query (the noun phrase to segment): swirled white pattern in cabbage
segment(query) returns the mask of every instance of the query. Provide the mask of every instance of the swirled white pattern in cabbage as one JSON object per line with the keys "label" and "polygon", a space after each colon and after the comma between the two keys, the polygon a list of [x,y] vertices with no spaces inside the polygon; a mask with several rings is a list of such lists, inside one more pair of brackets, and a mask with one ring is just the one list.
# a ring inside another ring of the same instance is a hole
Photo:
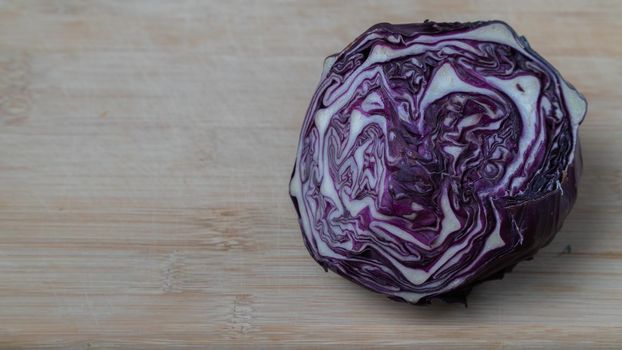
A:
{"label": "swirled white pattern in cabbage", "polygon": [[307,248],[320,264],[369,289],[412,303],[428,303],[432,297],[459,298],[474,284],[509,270],[519,261],[531,256],[554,236],[574,202],[581,168],[577,129],[586,112],[586,100],[505,23],[495,21],[468,23],[432,23],[401,25],[380,24],[371,28],[340,53],[327,59],[320,84],[313,98],[303,126],[290,191],[297,208]]}

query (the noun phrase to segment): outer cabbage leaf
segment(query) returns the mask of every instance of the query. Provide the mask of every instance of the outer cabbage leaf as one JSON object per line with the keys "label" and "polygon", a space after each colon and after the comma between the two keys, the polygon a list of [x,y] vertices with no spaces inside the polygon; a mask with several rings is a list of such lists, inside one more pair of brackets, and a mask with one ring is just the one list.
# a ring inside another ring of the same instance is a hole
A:
{"label": "outer cabbage leaf", "polygon": [[319,264],[368,289],[414,304],[424,304],[436,297],[451,301],[463,299],[474,284],[501,276],[520,261],[531,257],[554,238],[575,201],[581,169],[581,156],[577,130],[586,113],[587,101],[546,61],[506,24],[498,21],[466,23],[426,23],[395,25],[384,23],[373,26],[338,54],[327,57],[319,86],[312,99],[302,128],[290,190],[298,214],[306,248]]}

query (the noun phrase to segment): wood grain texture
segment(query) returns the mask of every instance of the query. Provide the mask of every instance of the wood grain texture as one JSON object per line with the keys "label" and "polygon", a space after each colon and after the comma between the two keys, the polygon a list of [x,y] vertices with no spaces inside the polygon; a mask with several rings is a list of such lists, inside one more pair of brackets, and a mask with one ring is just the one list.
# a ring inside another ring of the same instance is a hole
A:
{"label": "wood grain texture", "polygon": [[[0,1],[0,348],[82,349],[87,348],[240,348],[303,348],[484,349],[618,349],[622,347],[622,127],[620,116],[622,64],[622,2],[618,1],[304,1],[14,1]],[[469,307],[437,304],[423,308],[393,302],[355,286],[315,264],[305,251],[287,189],[302,119],[319,77],[323,58],[345,46],[351,39],[376,22],[412,22],[427,19],[440,20],[502,19],[513,25],[590,100],[589,114],[580,132],[584,148],[585,170],[577,205],[554,242],[530,262],[521,263],[505,280],[486,283],[473,291]],[[568,244],[573,251],[561,254]]]}

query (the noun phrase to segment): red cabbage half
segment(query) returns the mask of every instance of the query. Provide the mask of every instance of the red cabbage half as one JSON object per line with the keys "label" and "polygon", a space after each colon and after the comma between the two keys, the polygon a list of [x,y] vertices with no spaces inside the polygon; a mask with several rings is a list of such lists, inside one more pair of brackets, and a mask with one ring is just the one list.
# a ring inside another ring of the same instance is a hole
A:
{"label": "red cabbage half", "polygon": [[302,128],[290,190],[308,250],[319,264],[368,289],[414,304],[424,304],[436,297],[449,301],[463,300],[474,284],[502,276],[521,260],[528,259],[552,240],[575,201],[582,159],[576,130],[586,114],[587,100],[505,23],[498,21],[466,23],[426,23],[395,25],[384,23],[371,27],[341,52],[326,59],[319,86],[312,99]]}

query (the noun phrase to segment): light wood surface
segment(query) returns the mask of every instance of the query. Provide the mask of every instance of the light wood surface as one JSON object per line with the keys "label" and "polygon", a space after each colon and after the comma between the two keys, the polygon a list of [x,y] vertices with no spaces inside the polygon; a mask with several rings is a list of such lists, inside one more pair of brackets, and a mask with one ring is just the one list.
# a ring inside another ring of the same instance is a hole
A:
{"label": "light wood surface", "polygon": [[[622,2],[618,1],[269,1],[15,1],[0,1],[0,349],[37,348],[170,348],[459,349],[622,349],[622,63]],[[577,205],[553,243],[530,262],[523,263],[504,280],[487,283],[475,289],[468,307],[438,304],[422,308],[394,302],[366,291],[333,274],[325,272],[307,255],[287,192],[300,127],[308,103],[318,81],[323,58],[345,46],[351,39],[376,22],[416,22],[427,18],[439,20],[505,19],[589,98],[589,114],[580,131],[584,148],[585,170]],[[573,251],[562,253],[569,244]]]}

